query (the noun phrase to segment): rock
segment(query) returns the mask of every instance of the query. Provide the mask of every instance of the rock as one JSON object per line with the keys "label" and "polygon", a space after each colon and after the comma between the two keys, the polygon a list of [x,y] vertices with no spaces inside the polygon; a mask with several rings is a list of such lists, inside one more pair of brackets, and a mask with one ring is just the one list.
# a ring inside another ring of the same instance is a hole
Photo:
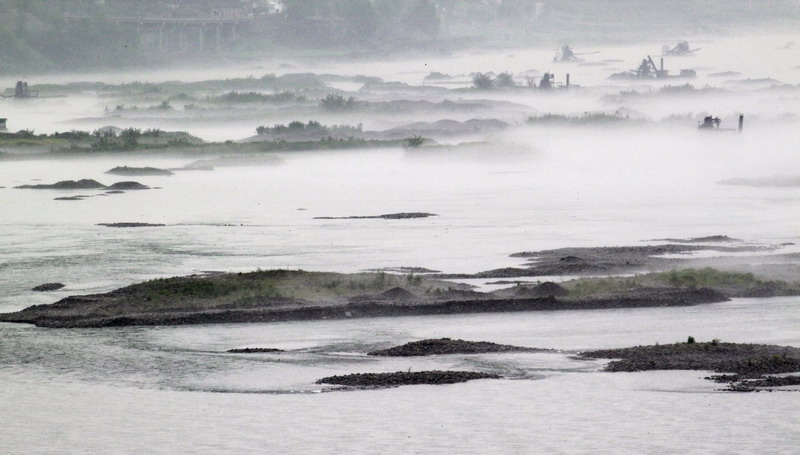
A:
{"label": "rock", "polygon": [[47,283],[39,285],[31,289],[32,291],[41,292],[46,292],[58,290],[66,286],[62,283],[55,282],[51,283]]}
{"label": "rock", "polygon": [[225,351],[228,353],[243,353],[247,354],[254,353],[269,353],[284,352],[283,350],[274,348],[238,348],[236,349],[232,349]]}
{"label": "rock", "polygon": [[168,170],[149,167],[134,167],[122,166],[120,167],[116,167],[106,172],[106,174],[134,176],[170,176],[175,174]]}
{"label": "rock", "polygon": [[564,287],[552,282],[545,282],[533,287],[527,286],[520,286],[516,288],[515,295],[529,297],[543,297],[552,296],[556,297],[569,295],[569,293]]}
{"label": "rock", "polygon": [[120,222],[116,223],[99,223],[96,225],[102,226],[120,228],[128,228],[149,227],[162,227],[166,225],[162,224],[157,224],[134,222]]}
{"label": "rock", "polygon": [[102,189],[106,186],[94,180],[88,179],[82,179],[77,181],[69,180],[62,181],[52,184],[23,185],[14,187],[20,189],[56,189],[61,190],[90,189]]}
{"label": "rock", "polygon": [[375,356],[409,357],[448,354],[473,354],[488,353],[511,352],[529,352],[542,351],[539,349],[497,344],[489,342],[474,342],[457,339],[453,340],[449,338],[442,338],[440,339],[428,339],[409,343],[388,349],[369,352],[368,355]]}
{"label": "rock", "polygon": [[401,287],[394,287],[377,295],[376,299],[395,301],[411,301],[420,299],[417,296]]}
{"label": "rock", "polygon": [[72,196],[68,197],[59,197],[52,199],[54,200],[73,201],[79,201],[84,200],[86,196]]}
{"label": "rock", "polygon": [[132,181],[125,181],[121,182],[118,182],[106,187],[110,190],[145,190],[151,188],[138,182]]}
{"label": "rock", "polygon": [[357,216],[335,217],[314,217],[314,219],[336,220],[337,219],[388,219],[392,220],[401,219],[425,218],[439,215],[429,213],[419,212],[402,212],[400,213],[387,214],[370,216]]}
{"label": "rock", "polygon": [[334,376],[323,378],[317,381],[318,384],[327,384],[342,385],[354,387],[393,387],[403,385],[428,384],[450,384],[464,382],[477,379],[500,379],[501,376],[487,373],[466,371],[437,371],[405,372],[383,373],[368,373]]}

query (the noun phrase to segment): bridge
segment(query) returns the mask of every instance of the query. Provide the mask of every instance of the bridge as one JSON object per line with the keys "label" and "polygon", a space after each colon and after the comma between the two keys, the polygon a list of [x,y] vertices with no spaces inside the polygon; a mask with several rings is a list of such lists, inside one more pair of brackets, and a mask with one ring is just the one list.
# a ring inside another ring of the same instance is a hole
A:
{"label": "bridge", "polygon": [[[177,54],[200,53],[221,50],[224,44],[235,41],[240,28],[249,25],[255,21],[255,16],[230,14],[224,15],[189,17],[106,17],[105,21],[122,26],[135,27],[139,42],[144,48],[167,54]],[[89,19],[87,16],[65,15],[65,19],[73,21]]]}

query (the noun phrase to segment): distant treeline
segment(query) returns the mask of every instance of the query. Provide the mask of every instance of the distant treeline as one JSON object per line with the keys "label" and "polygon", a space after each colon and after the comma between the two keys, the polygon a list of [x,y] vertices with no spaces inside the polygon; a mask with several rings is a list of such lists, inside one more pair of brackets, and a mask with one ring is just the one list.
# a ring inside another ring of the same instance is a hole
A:
{"label": "distant treeline", "polygon": [[[771,0],[767,2],[735,0],[712,4],[695,0],[673,0],[666,2],[646,0],[376,0],[87,0],[0,0],[0,73],[114,68],[187,59],[234,58],[238,56],[275,55],[277,50],[289,54],[298,48],[361,52],[381,52],[399,50],[440,50],[458,46],[507,45],[548,45],[573,41],[617,41],[670,39],[675,37],[758,29],[774,31],[795,26],[800,20],[800,2],[793,0]],[[143,38],[141,28],[131,22],[119,24],[114,19],[119,17],[150,18],[225,17],[247,18],[234,33],[228,33],[221,46],[211,46],[191,52],[164,52],[153,36]]]}

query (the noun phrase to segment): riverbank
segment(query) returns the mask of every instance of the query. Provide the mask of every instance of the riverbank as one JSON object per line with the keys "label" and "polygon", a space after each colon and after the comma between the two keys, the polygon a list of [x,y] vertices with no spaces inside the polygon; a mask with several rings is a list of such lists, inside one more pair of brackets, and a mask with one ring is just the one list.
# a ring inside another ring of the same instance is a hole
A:
{"label": "riverbank", "polygon": [[[16,312],[0,314],[0,321],[34,324],[43,327],[61,328],[239,323],[410,316],[444,314],[578,310],[686,306],[722,302],[734,297],[766,297],[800,295],[800,283],[764,278],[749,272],[723,271],[708,267],[700,269],[683,268],[693,263],[691,259],[664,255],[705,250],[763,254],[767,247],[726,244],[735,240],[717,236],[702,241],[725,242],[726,246],[703,246],[695,244],[699,239],[690,239],[685,243],[632,247],[562,249],[513,255],[531,260],[528,269],[517,268],[465,276],[470,278],[499,276],[525,277],[557,272],[585,276],[556,283],[509,281],[511,286],[487,292],[478,291],[471,285],[443,279],[444,274],[394,274],[381,271],[351,274],[294,270],[272,270],[243,273],[212,273],[152,280],[99,294],[70,296],[48,305],[35,305]],[[661,271],[625,276],[614,275],[641,268]],[[724,265],[730,262],[728,257],[715,261]],[[586,276],[600,271],[602,276]]]}

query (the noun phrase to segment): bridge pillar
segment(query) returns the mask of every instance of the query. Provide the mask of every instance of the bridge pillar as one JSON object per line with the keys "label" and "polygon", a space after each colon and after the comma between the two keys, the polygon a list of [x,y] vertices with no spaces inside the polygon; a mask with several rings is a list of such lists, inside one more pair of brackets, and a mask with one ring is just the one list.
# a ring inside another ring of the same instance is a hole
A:
{"label": "bridge pillar", "polygon": [[205,24],[200,24],[198,27],[198,45],[200,53],[205,51]]}
{"label": "bridge pillar", "polygon": [[184,52],[185,50],[185,43],[186,45],[185,36],[185,31],[186,25],[187,24],[183,23],[182,24],[178,24],[178,33],[179,37],[178,42],[178,51],[180,52]]}

